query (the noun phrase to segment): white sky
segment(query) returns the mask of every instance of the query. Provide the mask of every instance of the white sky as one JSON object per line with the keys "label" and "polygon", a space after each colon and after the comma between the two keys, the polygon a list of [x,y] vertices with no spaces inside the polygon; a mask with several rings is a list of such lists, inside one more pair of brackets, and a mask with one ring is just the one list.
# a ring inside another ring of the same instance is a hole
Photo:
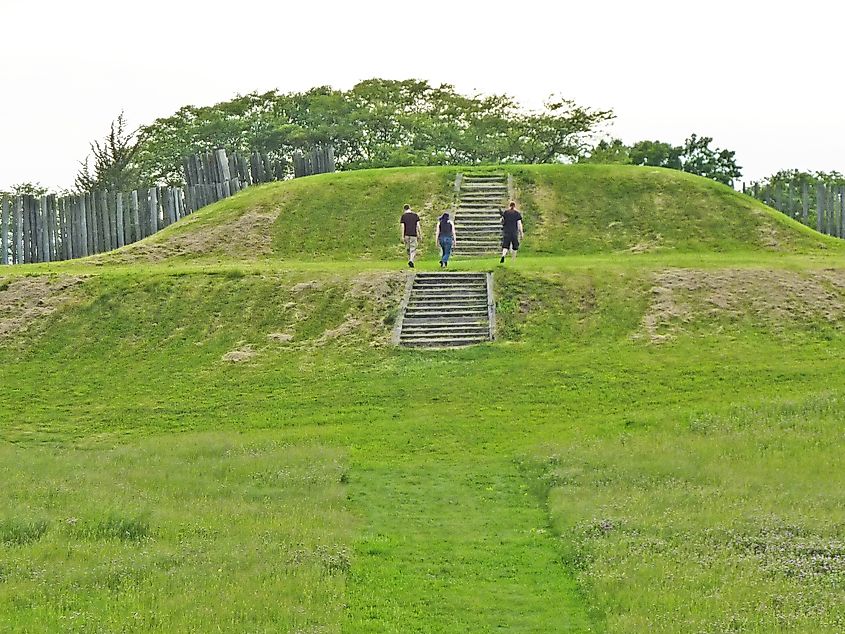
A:
{"label": "white sky", "polygon": [[508,93],[532,107],[554,92],[588,106],[613,109],[618,117],[610,131],[627,142],[648,138],[680,143],[691,131],[714,137],[714,145],[736,150],[746,181],[789,167],[845,171],[845,119],[842,115],[845,6],[835,2],[633,0],[587,1],[427,1],[321,0],[310,2],[211,0],[0,0],[0,188],[22,181],[37,181],[52,187],[69,187],[91,140],[102,137],[117,114],[124,109],[132,126],[148,123],[187,104],[206,105],[256,90],[298,91],[325,84],[344,89],[366,78],[421,79],[452,84],[461,92]]}

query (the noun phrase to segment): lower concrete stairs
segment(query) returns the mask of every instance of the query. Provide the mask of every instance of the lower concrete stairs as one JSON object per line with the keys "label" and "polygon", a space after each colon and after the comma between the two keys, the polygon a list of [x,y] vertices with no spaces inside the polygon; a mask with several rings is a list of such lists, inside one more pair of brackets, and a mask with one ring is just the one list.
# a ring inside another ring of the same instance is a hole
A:
{"label": "lower concrete stairs", "polygon": [[440,348],[464,346],[492,340],[495,323],[494,300],[492,294],[492,273],[444,273],[416,273],[409,281],[405,299],[394,333],[394,343],[409,347],[435,347]]}
{"label": "lower concrete stairs", "polygon": [[500,251],[502,230],[500,210],[506,206],[510,191],[509,178],[504,174],[463,174],[458,177],[457,188],[458,199],[454,219],[457,240],[454,252],[455,256],[481,256],[494,254]]}

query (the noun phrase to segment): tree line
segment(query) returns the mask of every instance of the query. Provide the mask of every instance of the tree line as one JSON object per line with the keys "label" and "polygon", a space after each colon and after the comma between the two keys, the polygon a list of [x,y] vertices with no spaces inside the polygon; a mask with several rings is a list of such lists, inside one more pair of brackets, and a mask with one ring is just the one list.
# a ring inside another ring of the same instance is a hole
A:
{"label": "tree line", "polygon": [[[405,166],[575,162],[645,165],[681,170],[731,185],[743,174],[733,151],[714,147],[712,137],[692,133],[680,146],[662,140],[642,140],[629,145],[618,139],[606,139],[605,125],[614,119],[614,111],[590,108],[561,97],[551,98],[537,111],[525,108],[509,95],[463,95],[448,83],[436,86],[418,79],[399,80],[369,79],[345,91],[322,85],[303,92],[278,92],[252,93],[210,106],[185,106],[169,116],[132,130],[121,112],[102,138],[91,143],[89,156],[82,162],[72,190],[78,193],[100,190],[127,191],[144,187],[184,184],[182,157],[221,148],[246,154],[258,151],[292,174],[294,153],[326,145],[333,145],[338,169]],[[784,170],[766,179],[760,184],[796,184],[818,178],[828,182],[838,175]],[[36,183],[22,183],[7,193],[41,195],[45,190]]]}
{"label": "tree line", "polygon": [[575,160],[589,152],[602,125],[614,118],[612,111],[587,108],[565,98],[550,98],[539,111],[524,108],[508,95],[462,95],[449,85],[433,86],[426,81],[370,79],[344,91],[324,86],[301,92],[279,92],[253,93],[211,106],[187,106],[130,134],[121,115],[104,140],[91,145],[92,165],[85,164],[75,184],[79,189],[124,187],[136,184],[181,184],[183,156],[220,148],[245,153],[256,151],[267,155],[291,172],[294,153],[325,145],[333,145],[338,169],[510,162],[519,163],[543,163]]}

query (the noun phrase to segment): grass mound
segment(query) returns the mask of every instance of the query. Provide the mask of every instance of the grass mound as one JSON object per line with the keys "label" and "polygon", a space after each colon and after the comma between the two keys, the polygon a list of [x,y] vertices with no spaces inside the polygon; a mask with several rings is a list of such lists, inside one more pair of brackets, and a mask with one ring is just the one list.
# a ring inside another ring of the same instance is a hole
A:
{"label": "grass mound", "polygon": [[[710,632],[842,632],[845,508],[840,422],[845,414],[845,274],[840,246],[719,185],[665,170],[585,166],[514,167],[530,239],[517,262],[457,261],[456,270],[495,270],[497,341],[459,350],[405,350],[386,345],[405,284],[395,219],[406,200],[424,211],[426,225],[451,196],[452,169],[404,169],[329,175],[258,187],[194,215],[140,244],[89,260],[0,270],[0,479],[0,631],[159,632],[223,631],[376,632],[604,631],[615,634]],[[437,270],[436,261],[421,261],[420,270]]]}
{"label": "grass mound", "polygon": [[[515,195],[524,212],[527,235],[523,252],[541,254],[605,254],[656,252],[685,253],[756,251],[791,253],[842,249],[836,241],[822,236],[751,199],[711,180],[671,170],[625,166],[577,165],[507,166],[515,178]],[[138,244],[93,259],[98,262],[131,262],[173,259],[402,259],[402,247],[398,239],[398,221],[403,204],[410,204],[421,214],[424,234],[421,251],[424,255],[435,256],[434,227],[437,216],[454,204],[453,182],[458,169],[434,167],[367,170],[322,175],[259,186],[205,209]],[[485,171],[491,168],[468,168],[462,171]]]}

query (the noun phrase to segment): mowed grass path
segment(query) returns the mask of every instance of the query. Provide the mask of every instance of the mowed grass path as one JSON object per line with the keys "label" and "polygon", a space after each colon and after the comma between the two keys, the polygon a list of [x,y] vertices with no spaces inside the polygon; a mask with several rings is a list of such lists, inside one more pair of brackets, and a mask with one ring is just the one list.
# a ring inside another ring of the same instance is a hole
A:
{"label": "mowed grass path", "polygon": [[[715,186],[707,204],[692,209],[695,231],[684,232],[677,204],[664,208],[674,230],[654,236],[661,219],[640,217],[655,196],[654,183],[630,199],[602,196],[607,222],[622,221],[574,255],[556,246],[572,231],[590,231],[591,218],[578,216],[586,171],[575,168],[565,188],[539,167],[519,175],[538,254],[496,271],[500,341],[458,351],[401,351],[385,345],[403,283],[392,261],[353,259],[357,246],[319,238],[296,242],[296,232],[323,221],[324,208],[338,210],[337,199],[312,199],[303,192],[295,215],[280,213],[273,227],[273,256],[240,260],[179,256],[170,262],[93,265],[86,262],[11,269],[0,287],[9,288],[27,275],[88,274],[64,308],[0,343],[0,471],[8,485],[0,495],[0,628],[11,631],[576,632],[842,631],[844,488],[841,484],[842,336],[845,297],[839,245],[799,230],[754,203],[723,234],[709,235],[706,209],[744,199]],[[400,250],[376,219],[408,192],[401,181],[385,189],[363,190],[354,207],[374,213],[360,226],[373,228],[371,259]],[[416,182],[426,200],[443,201],[451,172]],[[672,175],[659,193],[680,200],[701,183]],[[616,187],[637,173],[609,168],[596,175]],[[488,269],[494,262],[472,261],[455,269]],[[223,356],[235,350],[245,362],[225,362]],[[295,244],[305,245],[309,259],[295,257]],[[232,198],[223,211],[243,212]]]}

